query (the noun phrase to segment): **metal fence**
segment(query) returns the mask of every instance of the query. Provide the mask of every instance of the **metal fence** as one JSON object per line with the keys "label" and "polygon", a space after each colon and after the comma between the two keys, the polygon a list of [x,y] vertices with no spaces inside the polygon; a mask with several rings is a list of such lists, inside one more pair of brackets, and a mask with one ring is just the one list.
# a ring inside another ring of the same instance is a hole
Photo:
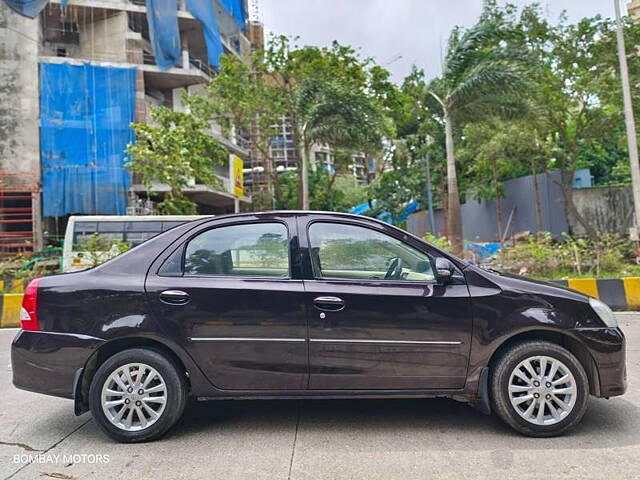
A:
{"label": "metal fence", "polygon": [[[514,233],[528,231],[533,232],[537,230],[536,222],[534,184],[533,175],[504,181],[505,197],[501,199],[504,220],[502,229],[504,233],[509,222],[509,227],[506,233],[510,236]],[[538,174],[537,177],[542,215],[542,230],[551,232],[556,237],[569,230],[564,208],[562,191],[559,185],[560,179],[560,171],[553,171],[548,173]],[[465,239],[478,242],[489,242],[498,241],[495,201],[477,201],[470,198],[462,206],[463,234]],[[430,231],[427,212],[421,211],[411,215],[407,222],[407,229],[412,233],[421,236]],[[444,214],[442,210],[435,210],[435,217],[436,230],[435,235],[440,236],[444,230]]]}

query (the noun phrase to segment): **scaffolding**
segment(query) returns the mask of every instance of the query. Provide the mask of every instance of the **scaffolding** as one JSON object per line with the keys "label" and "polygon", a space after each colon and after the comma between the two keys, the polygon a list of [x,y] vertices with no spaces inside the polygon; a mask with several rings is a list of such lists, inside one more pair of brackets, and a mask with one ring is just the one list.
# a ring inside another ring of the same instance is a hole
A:
{"label": "scaffolding", "polygon": [[37,197],[38,191],[36,173],[14,173],[0,172],[0,255],[23,254],[33,253],[36,244],[35,237],[35,212],[37,204]]}

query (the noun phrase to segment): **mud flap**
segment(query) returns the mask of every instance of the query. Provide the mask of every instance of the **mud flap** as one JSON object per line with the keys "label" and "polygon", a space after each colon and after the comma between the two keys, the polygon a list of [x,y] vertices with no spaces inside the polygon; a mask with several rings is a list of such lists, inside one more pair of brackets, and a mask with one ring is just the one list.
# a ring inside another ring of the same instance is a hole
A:
{"label": "mud flap", "polygon": [[491,415],[492,410],[491,409],[489,387],[489,367],[484,367],[481,371],[479,378],[479,383],[477,396],[475,400],[470,404],[476,409],[486,415]]}
{"label": "mud flap", "polygon": [[79,368],[76,372],[74,376],[73,390],[74,394],[74,412],[76,416],[81,415],[89,410],[88,404],[84,400],[82,393],[82,380],[84,368]]}

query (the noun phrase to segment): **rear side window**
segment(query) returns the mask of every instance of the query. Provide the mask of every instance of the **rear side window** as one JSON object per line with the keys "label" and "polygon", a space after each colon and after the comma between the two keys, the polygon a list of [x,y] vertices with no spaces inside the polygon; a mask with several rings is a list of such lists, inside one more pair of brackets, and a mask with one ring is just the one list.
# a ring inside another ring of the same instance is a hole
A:
{"label": "rear side window", "polygon": [[206,231],[193,238],[186,246],[184,270],[184,276],[218,275],[264,277],[289,277],[288,233],[285,225],[278,223],[259,223],[227,226]]}

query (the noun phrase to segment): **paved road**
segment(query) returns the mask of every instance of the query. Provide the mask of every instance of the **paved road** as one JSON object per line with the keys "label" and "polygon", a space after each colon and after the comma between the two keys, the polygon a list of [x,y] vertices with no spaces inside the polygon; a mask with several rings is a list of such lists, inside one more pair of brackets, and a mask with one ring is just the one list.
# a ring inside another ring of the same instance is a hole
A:
{"label": "paved road", "polygon": [[562,478],[619,479],[640,478],[640,315],[620,314],[619,319],[628,339],[629,392],[624,396],[609,400],[593,399],[581,424],[567,436],[553,439],[532,439],[519,436],[494,417],[487,417],[462,404],[450,400],[334,401],[209,402],[189,406],[180,424],[164,440],[144,445],[123,445],[114,443],[104,436],[87,414],[75,418],[70,401],[19,391],[11,385],[9,345],[16,331],[0,330],[0,477],[16,479],[216,479],[381,479]]}

